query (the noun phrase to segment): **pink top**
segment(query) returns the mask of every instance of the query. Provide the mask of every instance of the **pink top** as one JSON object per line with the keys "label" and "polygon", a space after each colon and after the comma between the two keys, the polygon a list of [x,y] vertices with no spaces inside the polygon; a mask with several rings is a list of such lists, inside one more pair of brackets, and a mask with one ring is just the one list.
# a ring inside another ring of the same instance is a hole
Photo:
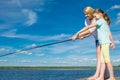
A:
{"label": "pink top", "polygon": [[[89,29],[90,33],[94,36],[95,40],[98,40],[97,30],[96,27],[91,28]],[[86,18],[85,22],[85,26],[90,25],[91,24],[91,20],[87,18]]]}

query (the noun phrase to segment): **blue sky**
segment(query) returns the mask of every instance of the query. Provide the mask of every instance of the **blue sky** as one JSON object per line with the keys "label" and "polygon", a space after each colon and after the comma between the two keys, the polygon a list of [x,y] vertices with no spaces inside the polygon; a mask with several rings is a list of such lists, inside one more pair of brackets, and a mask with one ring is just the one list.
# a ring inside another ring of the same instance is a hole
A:
{"label": "blue sky", "polygon": [[[119,36],[120,30],[120,0],[89,0],[1,0],[0,3],[0,55],[5,54],[16,51],[26,48],[32,47],[49,43],[68,39],[72,37],[77,31],[83,27],[84,27],[84,22],[85,18],[83,13],[83,9],[87,6],[90,6],[94,8],[98,8],[102,9],[107,12],[111,19],[112,23],[110,27],[111,30],[113,34],[114,40],[116,45],[116,49],[114,50],[110,50],[111,52],[111,58],[114,66],[115,65],[120,65],[120,34]],[[23,51],[23,52],[3,57],[0,58],[0,66],[95,66],[96,62],[95,46],[94,42],[94,38],[91,36],[87,38],[86,39],[73,41],[54,45],[41,48],[27,51]]]}

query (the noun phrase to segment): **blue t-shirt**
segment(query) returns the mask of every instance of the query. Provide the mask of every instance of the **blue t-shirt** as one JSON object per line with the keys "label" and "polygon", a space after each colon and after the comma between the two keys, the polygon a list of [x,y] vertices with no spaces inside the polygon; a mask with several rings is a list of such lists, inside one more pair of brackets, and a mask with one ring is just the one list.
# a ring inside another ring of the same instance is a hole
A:
{"label": "blue t-shirt", "polygon": [[97,30],[99,43],[102,44],[106,44],[111,43],[110,39],[109,35],[110,37],[110,30],[109,26],[105,20],[101,18],[102,19],[99,19],[96,21],[97,25]]}

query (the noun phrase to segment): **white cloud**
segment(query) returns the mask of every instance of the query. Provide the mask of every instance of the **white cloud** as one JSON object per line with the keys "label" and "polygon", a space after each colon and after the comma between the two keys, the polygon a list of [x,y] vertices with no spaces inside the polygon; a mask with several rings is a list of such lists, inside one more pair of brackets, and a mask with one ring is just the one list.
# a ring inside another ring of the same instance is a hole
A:
{"label": "white cloud", "polygon": [[[38,10],[40,12],[45,11],[49,9],[51,9],[45,6],[52,5],[54,5],[51,3],[55,1],[51,0],[3,0],[1,1],[0,2],[0,16],[1,20],[5,23],[1,23],[0,26],[1,26],[0,29],[5,29],[16,28],[20,26],[18,24],[22,25],[27,24],[25,25],[30,26],[37,22],[37,18],[38,18],[37,14]],[[8,25],[6,26],[4,28],[4,25]]]}
{"label": "white cloud", "polygon": [[36,23],[37,20],[37,16],[36,12],[31,11],[33,10],[23,9],[22,11],[27,17],[27,21],[24,23],[29,26],[30,26],[35,23]]}
{"label": "white cloud", "polygon": [[45,54],[41,53],[37,54],[35,55],[37,56],[45,56]]}
{"label": "white cloud", "polygon": [[31,63],[33,61],[27,60],[22,60],[19,62],[24,63]]}
{"label": "white cloud", "polygon": [[40,61],[41,64],[47,64],[49,62],[45,61]]}
{"label": "white cloud", "polygon": [[120,9],[120,5],[115,5],[110,8],[111,10],[116,9]]}
{"label": "white cloud", "polygon": [[[68,55],[70,56],[62,57],[62,59],[60,58],[56,59],[57,61],[58,62],[64,65],[69,65],[73,66],[71,65],[76,66],[80,66],[83,65],[81,66],[86,65],[95,65],[96,64],[96,60],[95,56],[88,56],[90,57],[83,55],[85,56],[80,55],[82,56],[74,55]],[[62,62],[64,63],[61,63]],[[56,64],[57,64],[57,63],[56,62]]]}
{"label": "white cloud", "polygon": [[32,45],[28,45],[24,48],[30,48],[38,46],[35,44],[30,44]]}
{"label": "white cloud", "polygon": [[44,41],[55,40],[59,40],[63,39],[70,38],[71,35],[65,34],[54,35],[48,36],[36,36],[24,34],[16,34],[16,29],[13,29],[9,31],[2,34],[0,35],[2,36],[12,38],[18,38],[30,40],[37,41]]}
{"label": "white cloud", "polygon": [[0,60],[0,64],[1,63],[7,62],[7,60]]}
{"label": "white cloud", "polygon": [[[62,43],[58,45],[57,44],[55,45],[49,46],[51,47],[46,47],[45,50],[44,49],[40,51],[46,52],[45,51],[46,51],[52,54],[67,54],[65,53],[74,54],[78,54],[76,55],[80,54],[84,54],[82,55],[92,53],[97,53],[95,51],[95,47],[94,43],[92,43],[92,39],[87,40],[85,39],[86,40],[82,40],[78,41],[80,40],[76,41],[78,40],[71,42],[73,41],[69,42]],[[89,43],[90,43],[92,44],[88,44]]]}
{"label": "white cloud", "polygon": [[5,51],[5,48],[0,48],[0,51]]}
{"label": "white cloud", "polygon": [[120,59],[116,59],[111,62],[120,62]]}
{"label": "white cloud", "polygon": [[120,24],[120,13],[117,14],[117,19],[116,24]]}
{"label": "white cloud", "polygon": [[90,60],[95,61],[96,61],[96,58]]}
{"label": "white cloud", "polygon": [[55,58],[55,60],[63,60],[63,58]]}
{"label": "white cloud", "polygon": [[23,54],[31,55],[33,53],[26,51],[17,50],[16,52]]}
{"label": "white cloud", "polygon": [[12,1],[7,1],[8,4],[12,4],[15,5],[15,4],[21,8],[22,8],[22,5],[20,0],[10,0]]}
{"label": "white cloud", "polygon": [[49,49],[50,52],[53,53],[57,54],[60,53],[64,53],[69,51],[70,53],[70,51],[78,48],[78,46],[74,45],[76,46],[72,45],[60,44],[59,45],[59,46],[56,45],[50,48]]}
{"label": "white cloud", "polygon": [[5,48],[0,48],[0,52],[9,52],[9,50]]}
{"label": "white cloud", "polygon": [[115,42],[114,40],[115,44],[120,44],[120,40],[115,40]]}

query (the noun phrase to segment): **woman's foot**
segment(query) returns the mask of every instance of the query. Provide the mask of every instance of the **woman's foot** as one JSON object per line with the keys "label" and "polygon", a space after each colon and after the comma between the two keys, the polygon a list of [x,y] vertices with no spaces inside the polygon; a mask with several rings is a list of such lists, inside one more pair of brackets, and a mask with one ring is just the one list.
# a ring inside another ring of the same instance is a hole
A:
{"label": "woman's foot", "polygon": [[108,80],[115,80],[115,77],[109,77],[111,78],[107,79]]}
{"label": "woman's foot", "polygon": [[106,80],[110,79],[108,78],[110,77],[106,75],[104,78]]}
{"label": "woman's foot", "polygon": [[89,80],[96,80],[98,77],[94,75],[95,76],[92,76],[86,79]]}
{"label": "woman's foot", "polygon": [[95,80],[103,80],[105,79],[100,77]]}

